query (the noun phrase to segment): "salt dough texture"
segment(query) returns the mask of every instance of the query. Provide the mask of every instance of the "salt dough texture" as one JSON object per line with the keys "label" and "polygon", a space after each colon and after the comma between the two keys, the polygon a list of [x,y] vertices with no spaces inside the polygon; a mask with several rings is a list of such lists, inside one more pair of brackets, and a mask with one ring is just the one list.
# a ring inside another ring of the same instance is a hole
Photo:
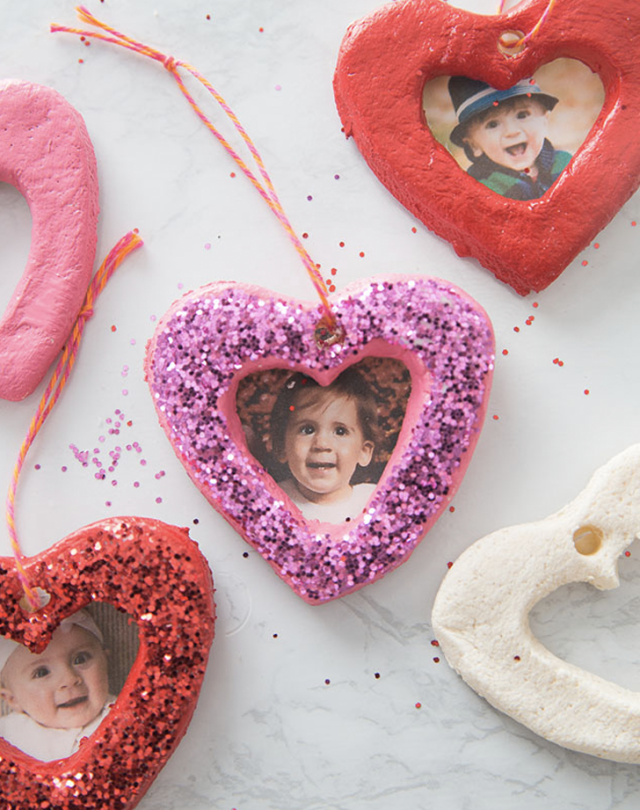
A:
{"label": "salt dough texture", "polygon": [[32,219],[31,247],[25,270],[0,320],[0,398],[17,401],[33,392],[64,343],[77,317],[90,280],[96,249],[98,212],[98,179],[94,150],[81,115],[54,89],[22,81],[7,80],[0,83],[0,180],[16,187],[28,201]]}
{"label": "salt dough texture", "polygon": [[[602,590],[619,586],[617,558],[640,534],[640,445],[634,445],[598,470],[578,497],[554,515],[538,522],[506,528],[480,539],[461,555],[445,578],[436,597],[432,617],[433,627],[448,662],[474,690],[487,699],[490,703],[545,738],[570,749],[621,762],[640,762],[640,695],[557,658],[532,635],[527,616],[537,602],[561,586],[571,582],[587,582]],[[603,534],[601,547],[589,555],[576,550],[573,533],[584,527],[599,529]]]}

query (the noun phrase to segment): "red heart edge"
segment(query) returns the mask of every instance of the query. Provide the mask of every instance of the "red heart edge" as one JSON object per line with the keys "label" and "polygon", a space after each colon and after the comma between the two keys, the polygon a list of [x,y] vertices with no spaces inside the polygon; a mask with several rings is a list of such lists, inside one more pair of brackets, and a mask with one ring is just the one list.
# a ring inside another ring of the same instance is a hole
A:
{"label": "red heart edge", "polygon": [[64,759],[46,763],[32,758],[0,738],[0,800],[10,810],[133,810],[186,732],[196,704],[214,634],[215,613],[212,576],[206,561],[186,530],[151,519],[135,517],[113,517],[82,528],[24,563],[31,586],[41,588],[51,596],[49,603],[35,613],[26,613],[18,604],[23,595],[13,558],[0,558],[3,598],[0,607],[0,633],[40,653],[48,644],[54,630],[65,617],[93,601],[106,602],[130,615],[138,626],[140,649],[126,682],[111,711],[91,737],[81,742],[79,751]]}
{"label": "red heart edge", "polygon": [[[547,0],[519,4],[506,15],[486,16],[464,11],[437,0],[404,0],[386,5],[350,26],[341,45],[334,78],[335,99],[346,136],[352,136],[367,163],[390,192],[432,231],[449,241],[460,256],[472,256],[521,295],[545,289],[597,235],[640,184],[640,148],[636,139],[640,121],[640,81],[635,50],[629,46],[640,29],[640,5],[614,0],[604,6],[592,0],[558,0],[544,25],[518,56],[508,56],[498,50],[497,43],[504,31],[531,31],[547,8]],[[440,75],[462,75],[483,80],[503,90],[534,74],[539,67],[561,57],[580,60],[600,76],[605,90],[605,102],[596,123],[562,175],[541,199],[524,202],[509,200],[491,191],[466,174],[432,134],[422,112],[422,93],[425,83]]]}

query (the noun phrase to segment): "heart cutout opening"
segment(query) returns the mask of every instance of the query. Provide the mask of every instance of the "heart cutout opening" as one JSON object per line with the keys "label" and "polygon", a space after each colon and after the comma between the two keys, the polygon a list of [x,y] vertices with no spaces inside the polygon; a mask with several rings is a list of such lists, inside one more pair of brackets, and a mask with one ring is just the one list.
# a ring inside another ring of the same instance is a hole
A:
{"label": "heart cutout opening", "polygon": [[412,388],[411,373],[403,361],[395,357],[369,356],[342,369],[331,381],[321,384],[314,376],[284,368],[274,368],[249,374],[239,382],[236,394],[236,410],[244,435],[248,452],[260,463],[304,517],[334,524],[353,521],[360,517],[393,456],[402,428]]}
{"label": "heart cutout opening", "polygon": [[34,652],[24,645],[5,638],[0,638],[0,738],[27,755],[44,762],[66,759],[78,750],[84,739],[92,736],[109,714],[135,662],[140,645],[137,625],[129,614],[119,611],[109,603],[95,602],[64,618],[54,631],[47,646],[41,652]]}
{"label": "heart cutout opening", "polygon": [[25,197],[16,187],[9,183],[0,181],[0,242],[2,246],[3,264],[3,271],[0,275],[0,315],[5,312],[14,292],[17,283],[27,262],[29,254],[31,241],[32,220],[30,208]]}
{"label": "heart cutout opening", "polygon": [[497,89],[480,80],[463,76],[440,76],[426,82],[423,89],[423,113],[425,122],[435,139],[446,148],[461,169],[497,195],[517,200],[532,200],[544,196],[564,171],[585,142],[603,107],[605,95],[600,77],[577,59],[560,58],[541,66],[530,79],[524,79],[505,89]]}

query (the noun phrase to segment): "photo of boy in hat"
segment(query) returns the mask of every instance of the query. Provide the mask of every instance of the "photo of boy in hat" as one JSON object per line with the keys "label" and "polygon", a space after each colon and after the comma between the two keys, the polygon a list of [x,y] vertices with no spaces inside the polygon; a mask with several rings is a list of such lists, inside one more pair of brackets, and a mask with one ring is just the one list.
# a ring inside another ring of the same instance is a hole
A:
{"label": "photo of boy in hat", "polygon": [[507,198],[525,201],[539,198],[548,190],[568,164],[572,156],[569,152],[556,150],[548,138],[548,117],[558,102],[555,97],[543,92],[533,79],[525,79],[505,90],[499,90],[484,82],[462,76],[451,76],[448,83],[448,89],[458,122],[450,134],[451,142],[463,148],[471,164],[466,172],[493,191]]}

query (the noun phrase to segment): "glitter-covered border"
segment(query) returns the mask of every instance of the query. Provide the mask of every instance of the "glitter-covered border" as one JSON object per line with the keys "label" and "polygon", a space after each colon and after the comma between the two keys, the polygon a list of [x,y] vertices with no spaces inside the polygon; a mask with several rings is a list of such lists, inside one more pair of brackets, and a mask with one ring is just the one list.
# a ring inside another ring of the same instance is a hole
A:
{"label": "glitter-covered border", "polygon": [[[396,276],[361,280],[330,300],[345,335],[344,341],[329,347],[318,346],[313,335],[319,319],[317,305],[288,298],[258,287],[222,282],[203,287],[179,299],[162,319],[148,347],[146,373],[159,419],[187,472],[206,497],[304,600],[318,604],[347,594],[375,580],[405,561],[451,499],[469,462],[483,422],[494,363],[494,338],[488,315],[468,295],[446,281],[418,276]],[[392,356],[403,360],[412,375],[412,390],[399,441],[363,517],[351,524],[333,525],[307,521],[248,451],[234,405],[238,380],[252,372],[277,367],[304,371],[326,385],[346,367],[368,356]]]}
{"label": "glitter-covered border", "polygon": [[106,602],[130,615],[138,626],[140,645],[139,653],[114,707],[93,735],[71,757],[48,763],[37,761],[0,738],[0,801],[6,810],[133,810],[184,735],[196,705],[214,632],[213,584],[208,564],[185,530],[146,518],[126,517],[103,520],[81,529],[25,563],[31,585],[49,593],[50,602],[36,613],[28,614],[18,604],[23,595],[12,558],[0,558],[0,579],[3,597],[0,606],[0,632],[40,653],[63,618],[93,601]]}

